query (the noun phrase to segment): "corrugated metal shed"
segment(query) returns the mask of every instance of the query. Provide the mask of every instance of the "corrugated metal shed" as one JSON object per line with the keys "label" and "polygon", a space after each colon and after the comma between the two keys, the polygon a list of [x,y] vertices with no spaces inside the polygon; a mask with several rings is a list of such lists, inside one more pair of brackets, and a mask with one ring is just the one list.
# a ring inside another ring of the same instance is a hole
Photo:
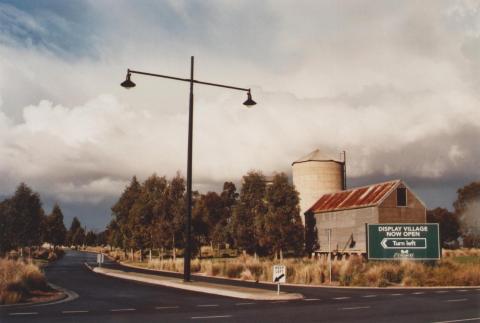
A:
{"label": "corrugated metal shed", "polygon": [[374,206],[378,205],[392,190],[396,188],[401,181],[399,180],[396,180],[387,182],[369,185],[370,186],[361,187],[339,192],[327,194],[323,195],[307,212],[317,213],[359,208]]}

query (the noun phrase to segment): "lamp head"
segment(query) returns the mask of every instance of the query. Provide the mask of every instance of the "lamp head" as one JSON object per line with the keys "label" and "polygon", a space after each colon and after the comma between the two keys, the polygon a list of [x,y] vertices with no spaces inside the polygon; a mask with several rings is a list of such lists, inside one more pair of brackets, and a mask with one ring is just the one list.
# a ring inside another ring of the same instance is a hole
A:
{"label": "lamp head", "polygon": [[256,105],[256,102],[252,99],[251,94],[251,93],[249,90],[247,93],[247,100],[242,104],[248,107],[253,107],[251,106]]}
{"label": "lamp head", "polygon": [[131,81],[130,76],[131,78],[131,74],[132,73],[128,72],[126,78],[126,80],[125,81],[121,83],[121,86],[127,89],[129,89],[136,86],[136,84],[135,83]]}

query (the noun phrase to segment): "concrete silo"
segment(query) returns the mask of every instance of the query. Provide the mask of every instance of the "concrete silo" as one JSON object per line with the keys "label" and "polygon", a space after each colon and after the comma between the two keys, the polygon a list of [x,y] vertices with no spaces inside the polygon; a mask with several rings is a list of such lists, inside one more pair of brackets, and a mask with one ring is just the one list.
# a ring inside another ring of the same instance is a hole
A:
{"label": "concrete silo", "polygon": [[341,191],[346,188],[346,172],[345,153],[343,153],[343,160],[338,160],[326,154],[322,154],[318,149],[292,163],[292,170],[293,182],[297,191],[299,192],[301,217],[305,225],[304,214],[323,194]]}

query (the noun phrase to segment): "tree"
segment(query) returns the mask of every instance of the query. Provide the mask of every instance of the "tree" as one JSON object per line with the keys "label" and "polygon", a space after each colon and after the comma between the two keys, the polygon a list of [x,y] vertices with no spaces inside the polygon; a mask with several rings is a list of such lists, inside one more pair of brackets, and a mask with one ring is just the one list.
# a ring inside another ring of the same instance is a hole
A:
{"label": "tree", "polygon": [[267,213],[265,219],[265,230],[261,236],[260,240],[261,246],[270,252],[268,253],[273,253],[282,255],[282,251],[287,250],[293,251],[297,255],[303,251],[304,235],[304,230],[300,215],[299,200],[298,193],[293,186],[289,183],[286,175],[282,173],[274,176],[272,184],[267,187],[266,194]]}
{"label": "tree", "polygon": [[[209,212],[205,199],[205,194],[200,194],[197,199],[193,199],[192,216],[192,243],[196,245],[204,245],[210,242],[209,239],[209,226],[208,222]],[[211,191],[206,194],[212,193]]]}
{"label": "tree", "polygon": [[480,181],[476,182],[473,182],[457,190],[457,198],[453,205],[454,205],[456,215],[460,220],[460,229],[465,247],[480,247]]}
{"label": "tree", "polygon": [[480,181],[478,182],[473,182],[457,190],[457,198],[453,204],[455,211],[456,215],[461,215],[468,207],[471,203],[475,202],[480,201]]}
{"label": "tree", "polygon": [[55,204],[50,215],[47,216],[45,222],[44,241],[48,242],[54,246],[54,248],[59,245],[65,244],[66,238],[66,229],[64,223],[64,217],[62,212],[58,204]]}
{"label": "tree", "polygon": [[159,219],[165,218],[166,206],[166,200],[168,183],[165,177],[159,177],[154,174],[147,179],[142,185],[140,194],[132,206],[128,215],[128,229],[131,234],[131,240],[132,246],[140,250],[154,247],[154,242],[158,242],[157,232],[155,226]]}
{"label": "tree", "polygon": [[258,240],[264,230],[264,220],[267,210],[265,199],[266,185],[265,178],[261,172],[256,172],[252,171],[243,177],[243,181],[238,203],[234,210],[230,227],[232,236],[237,247],[245,250],[250,253],[255,252],[262,252]]}
{"label": "tree", "polygon": [[221,230],[221,225],[217,229],[217,225],[221,224],[224,214],[223,202],[220,196],[215,192],[209,192],[201,196],[196,202],[193,211],[194,232],[198,236],[203,236],[202,243],[213,243],[213,237],[215,233],[215,229]]}
{"label": "tree", "polygon": [[88,246],[95,246],[96,244],[97,237],[95,233],[94,232],[90,230],[91,231],[88,231],[85,237],[85,244]]}
{"label": "tree", "polygon": [[[115,234],[115,245],[121,247],[125,249],[132,246],[132,234],[129,230],[129,215],[132,208],[134,204],[139,197],[141,193],[141,186],[136,177],[137,176],[133,176],[131,180],[129,185],[127,186],[117,202],[113,205],[111,209],[113,218],[115,221],[115,225],[111,228],[117,230]],[[110,236],[111,238],[113,233],[112,232]]]}
{"label": "tree", "polygon": [[105,236],[106,234],[106,240],[110,246],[124,248],[124,243],[123,245],[124,240],[120,229],[116,220],[117,219],[112,219],[108,225],[106,231]]}
{"label": "tree", "polygon": [[108,231],[106,230],[104,230],[96,234],[96,238],[95,245],[99,246],[103,246],[107,245],[107,241]]}
{"label": "tree", "polygon": [[84,229],[81,226],[81,224],[77,217],[74,217],[67,233],[67,245],[80,245],[84,243],[85,233]]}
{"label": "tree", "polygon": [[8,200],[4,200],[4,201],[0,203],[0,255],[2,255],[13,248],[13,243],[12,245],[13,236],[12,238],[13,231],[11,227],[12,214]]}
{"label": "tree", "polygon": [[43,223],[44,223],[44,213],[39,195],[31,190],[26,184],[22,183],[17,188],[14,195],[7,202],[7,212],[10,219],[10,229],[14,234],[11,235],[11,243],[13,247],[21,247],[38,245],[41,243]]}
{"label": "tree", "polygon": [[224,182],[223,189],[220,195],[222,209],[220,218],[217,223],[213,226],[211,234],[212,243],[217,244],[226,243],[233,244],[233,239],[229,229],[229,225],[232,221],[233,211],[238,200],[239,195],[236,191],[235,185],[231,182]]}
{"label": "tree", "polygon": [[74,232],[72,236],[72,244],[76,246],[83,245],[85,244],[85,229],[81,227],[74,231]]}
{"label": "tree", "polygon": [[442,246],[447,247],[449,243],[456,241],[460,235],[460,225],[459,220],[456,214],[451,212],[444,208],[437,208],[427,211],[427,222],[432,223],[438,223],[440,228],[440,237]]}
{"label": "tree", "polygon": [[305,250],[308,255],[311,256],[313,252],[319,248],[318,239],[318,231],[316,225],[316,221],[315,216],[313,212],[307,212],[305,215]]}
{"label": "tree", "polygon": [[[185,237],[184,233],[185,223],[185,216],[187,212],[185,179],[178,173],[170,182],[168,194],[168,220],[172,222],[169,228],[169,232],[172,237],[172,248],[178,247],[182,249],[185,245]],[[195,200],[195,191],[193,197]]]}

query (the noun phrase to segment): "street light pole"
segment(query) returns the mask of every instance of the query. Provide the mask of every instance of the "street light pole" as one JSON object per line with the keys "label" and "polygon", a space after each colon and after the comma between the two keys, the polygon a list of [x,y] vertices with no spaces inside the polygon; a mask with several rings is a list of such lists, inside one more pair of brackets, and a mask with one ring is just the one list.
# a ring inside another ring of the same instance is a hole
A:
{"label": "street light pole", "polygon": [[182,78],[171,76],[150,73],[127,69],[126,80],[120,84],[127,89],[135,87],[135,83],[131,81],[131,74],[137,74],[189,82],[190,84],[189,107],[188,134],[187,169],[187,208],[185,226],[185,241],[184,264],[184,281],[189,283],[191,274],[190,261],[191,263],[191,228],[192,206],[192,163],[193,129],[193,105],[194,101],[193,90],[194,83],[243,91],[247,92],[247,100],[243,104],[249,108],[257,103],[252,100],[250,89],[215,83],[199,81],[194,79],[194,57],[191,55],[191,61],[190,78]]}
{"label": "street light pole", "polygon": [[194,58],[195,57],[191,56],[190,88],[189,105],[188,137],[187,168],[187,214],[185,228],[186,238],[186,247],[184,251],[184,281],[186,282],[190,281],[190,271],[191,249],[191,224],[192,202],[192,161],[193,127],[193,98],[194,64]]}

